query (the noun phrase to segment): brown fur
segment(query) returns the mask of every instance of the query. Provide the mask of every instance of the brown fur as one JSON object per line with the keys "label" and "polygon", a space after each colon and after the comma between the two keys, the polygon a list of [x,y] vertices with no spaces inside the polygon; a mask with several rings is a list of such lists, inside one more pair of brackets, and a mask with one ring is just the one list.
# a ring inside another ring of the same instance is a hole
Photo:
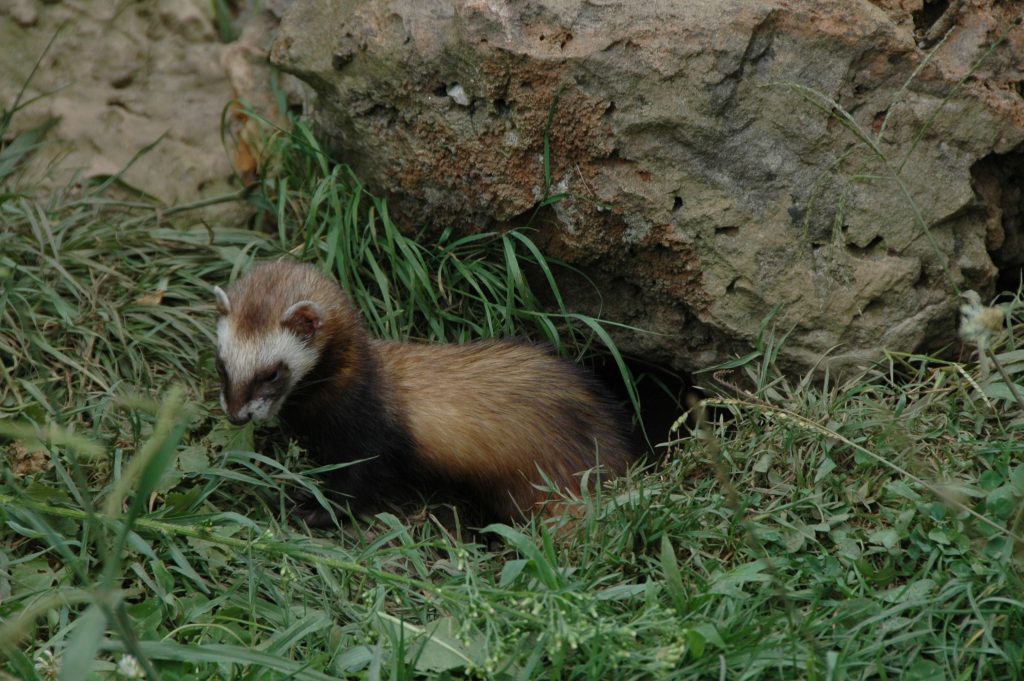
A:
{"label": "brown fur", "polygon": [[372,347],[379,353],[384,374],[390,378],[394,396],[403,412],[420,457],[432,468],[446,471],[447,475],[487,493],[502,515],[513,516],[517,509],[528,509],[545,498],[536,486],[542,484],[541,469],[562,491],[579,492],[579,474],[601,462],[607,472],[622,473],[630,460],[616,415],[581,376],[576,368],[533,345],[503,341],[482,341],[464,345],[427,345],[375,342]]}
{"label": "brown fur", "polygon": [[282,421],[325,462],[350,462],[370,456],[374,459],[344,468],[333,482],[363,507],[383,497],[401,497],[410,492],[439,492],[446,497],[459,497],[480,508],[486,518],[507,520],[545,500],[541,471],[563,491],[579,493],[580,474],[600,462],[605,473],[621,474],[633,458],[618,410],[593,381],[573,365],[528,342],[489,340],[460,345],[431,345],[371,340],[358,313],[338,286],[309,266],[280,262],[260,266],[230,288],[231,320],[237,334],[258,334],[271,328],[290,305],[301,300],[313,300],[325,314],[311,342],[320,358],[316,368],[288,395],[281,413]]}

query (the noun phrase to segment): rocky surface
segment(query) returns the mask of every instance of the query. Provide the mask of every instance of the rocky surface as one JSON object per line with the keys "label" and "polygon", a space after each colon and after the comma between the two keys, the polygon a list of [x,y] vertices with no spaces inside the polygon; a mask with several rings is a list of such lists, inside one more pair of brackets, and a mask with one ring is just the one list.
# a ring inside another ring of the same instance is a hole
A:
{"label": "rocky surface", "polygon": [[[917,0],[710,0],[638,3],[609,0],[297,0],[286,13],[271,59],[314,86],[317,122],[335,149],[373,188],[389,196],[394,214],[410,228],[423,224],[474,231],[521,223],[531,214],[548,251],[579,265],[600,283],[605,317],[663,334],[623,334],[619,340],[632,352],[691,371],[747,349],[765,316],[776,307],[778,328],[792,332],[784,352],[794,366],[812,366],[827,352],[835,363],[876,358],[881,349],[911,350],[953,339],[957,288],[993,293],[1000,267],[1009,272],[1023,261],[1020,181],[1024,155],[1024,36],[1017,4],[984,0],[927,3]],[[576,306],[596,310],[594,294],[584,285],[573,291]],[[544,178],[545,136],[550,142],[550,187]]]}
{"label": "rocky surface", "polygon": [[[29,84],[21,102],[37,99],[16,114],[10,136],[56,119],[31,164],[23,170],[22,185],[58,186],[123,172],[124,182],[171,205],[237,189],[239,173],[244,177],[252,158],[244,141],[247,121],[235,112],[230,118],[244,142],[221,140],[221,120],[227,104],[236,97],[252,103],[265,115],[272,116],[277,106],[269,97],[269,70],[266,61],[271,31],[277,24],[263,14],[251,16],[238,40],[225,45],[217,35],[210,2],[195,0],[145,0],[127,3],[21,0],[0,0],[0,44],[5,58],[0,73],[0,104],[10,108],[23,85]],[[45,51],[31,80],[29,76]]]}

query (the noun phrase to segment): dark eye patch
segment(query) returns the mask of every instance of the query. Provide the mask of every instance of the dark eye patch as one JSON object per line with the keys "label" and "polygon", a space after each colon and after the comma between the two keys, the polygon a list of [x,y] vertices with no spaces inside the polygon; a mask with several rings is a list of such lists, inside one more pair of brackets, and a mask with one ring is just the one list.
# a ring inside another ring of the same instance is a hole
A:
{"label": "dark eye patch", "polygon": [[275,384],[281,381],[287,375],[288,370],[283,362],[279,362],[276,366],[259,373],[255,377],[255,382],[262,384]]}

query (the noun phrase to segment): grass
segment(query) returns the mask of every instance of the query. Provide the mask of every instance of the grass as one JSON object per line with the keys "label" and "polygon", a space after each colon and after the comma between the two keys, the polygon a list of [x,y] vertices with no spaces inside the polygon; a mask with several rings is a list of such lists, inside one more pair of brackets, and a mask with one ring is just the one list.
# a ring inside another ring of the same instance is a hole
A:
{"label": "grass", "polygon": [[380,336],[437,341],[519,333],[547,340],[570,357],[596,352],[610,339],[602,323],[566,311],[556,285],[560,265],[543,257],[524,232],[415,240],[394,228],[384,202],[368,193],[348,170],[329,161],[302,125],[268,144],[269,177],[239,197],[255,210],[254,229],[209,228],[183,206],[173,212],[105,191],[59,192],[46,199],[16,186],[17,173],[7,174],[0,205],[0,433],[8,462],[0,482],[0,671],[19,679],[130,678],[137,668],[150,679],[500,678],[957,679],[1020,678],[1024,673],[1024,593],[1021,582],[1024,413],[1006,384],[1021,380],[1021,297],[1006,302],[1011,331],[991,348],[1002,371],[982,375],[975,363],[896,355],[857,376],[785,376],[774,362],[783,343],[769,322],[749,354],[709,374],[724,387],[679,427],[657,465],[638,469],[581,501],[581,516],[492,528],[468,537],[426,510],[409,518],[384,513],[341,532],[312,534],[292,523],[293,498],[316,490],[315,477],[296,448],[262,443],[260,433],[229,427],[215,410],[210,286],[230,280],[251,259],[292,253],[339,277]]}

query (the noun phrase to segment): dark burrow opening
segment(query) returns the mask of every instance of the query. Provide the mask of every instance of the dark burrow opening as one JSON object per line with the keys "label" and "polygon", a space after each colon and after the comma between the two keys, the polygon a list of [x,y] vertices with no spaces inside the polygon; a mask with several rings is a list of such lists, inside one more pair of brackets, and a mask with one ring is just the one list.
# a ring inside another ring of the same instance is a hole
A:
{"label": "dark burrow opening", "polygon": [[925,33],[940,19],[947,9],[949,5],[949,0],[925,0],[922,9],[912,12],[912,16],[915,28],[920,33]]}
{"label": "dark burrow opening", "polygon": [[1004,154],[992,153],[977,161],[971,168],[972,182],[978,206],[985,216],[987,225],[986,247],[998,270],[996,281],[996,292],[1012,295],[1020,289],[1024,275],[1024,144]]}
{"label": "dark burrow opening", "polygon": [[687,411],[687,395],[694,391],[693,382],[688,376],[651,362],[635,357],[625,357],[624,361],[633,376],[640,404],[640,419],[636,418],[621,371],[614,359],[608,356],[602,356],[585,363],[595,376],[612,394],[630,420],[631,432],[637,451],[645,452],[651,460],[663,457],[667,452],[656,445],[684,436],[685,430],[671,435],[671,426]]}

